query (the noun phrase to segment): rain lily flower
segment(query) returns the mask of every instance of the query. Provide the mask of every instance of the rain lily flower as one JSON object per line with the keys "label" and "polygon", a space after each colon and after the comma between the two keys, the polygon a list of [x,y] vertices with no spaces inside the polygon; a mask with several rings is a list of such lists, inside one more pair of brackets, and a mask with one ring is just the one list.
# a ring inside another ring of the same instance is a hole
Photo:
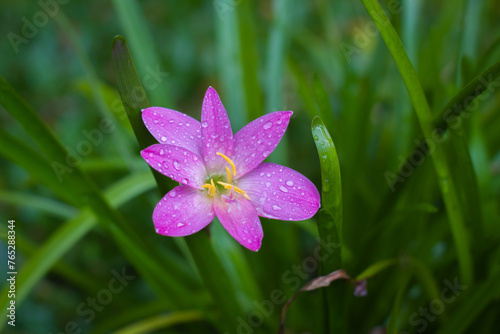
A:
{"label": "rain lily flower", "polygon": [[319,193],[313,183],[300,173],[281,165],[262,162],[277,146],[286,130],[292,111],[279,111],[267,114],[249,123],[234,135],[225,109],[215,89],[210,86],[204,97],[200,122],[182,113],[169,109],[157,107],[145,108],[142,113],[144,124],[159,143],[147,148],[140,153],[148,164],[161,173],[180,183],[160,200],[153,212],[153,220],[157,233],[169,236],[186,236],[199,231],[209,224],[216,216],[231,236],[244,246],[253,251],[259,250],[264,233],[258,216],[282,220],[304,220],[313,216],[318,210],[320,203]]}

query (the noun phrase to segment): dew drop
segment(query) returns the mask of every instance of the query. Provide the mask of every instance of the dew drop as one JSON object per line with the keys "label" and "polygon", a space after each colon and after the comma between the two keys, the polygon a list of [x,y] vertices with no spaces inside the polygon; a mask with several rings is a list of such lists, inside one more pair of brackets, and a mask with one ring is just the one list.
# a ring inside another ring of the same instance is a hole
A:
{"label": "dew drop", "polygon": [[181,182],[187,185],[188,185],[189,180],[186,178],[184,178],[180,181],[183,181]]}
{"label": "dew drop", "polygon": [[219,139],[221,142],[224,141],[224,139],[225,139],[223,135],[222,136],[221,135]]}
{"label": "dew drop", "polygon": [[207,126],[208,128],[208,124],[205,120],[205,122],[202,122],[202,127],[206,128]]}
{"label": "dew drop", "polygon": [[196,161],[198,160],[198,156],[197,155],[193,155],[193,160]]}
{"label": "dew drop", "polygon": [[269,182],[265,182],[266,187],[270,187],[271,185],[271,183]]}
{"label": "dew drop", "polygon": [[286,185],[292,187],[294,184],[295,183],[291,180],[287,180],[289,181],[286,181]]}
{"label": "dew drop", "polygon": [[215,139],[216,138],[218,137],[218,134],[215,132],[214,131],[211,135],[211,137]]}
{"label": "dew drop", "polygon": [[165,141],[168,139],[164,136],[162,136],[161,139],[161,141]]}
{"label": "dew drop", "polygon": [[273,210],[277,210],[275,211],[281,210],[281,207],[280,207],[275,204],[272,206]]}
{"label": "dew drop", "polygon": [[270,122],[266,122],[263,126],[264,129],[268,129],[272,127],[272,123]]}
{"label": "dew drop", "polygon": [[181,166],[179,162],[178,161],[174,161],[173,164],[173,165],[176,170],[180,170],[181,168]]}
{"label": "dew drop", "polygon": [[279,187],[281,191],[286,193],[287,191],[288,193],[288,189],[282,185],[279,186],[281,187]]}
{"label": "dew drop", "polygon": [[164,150],[162,148],[160,151],[160,155],[163,155],[164,154]]}
{"label": "dew drop", "polygon": [[159,120],[156,119],[152,122],[155,124],[159,123]]}
{"label": "dew drop", "polygon": [[169,192],[169,196],[171,197],[175,197],[176,196],[176,192],[177,191],[173,190]]}
{"label": "dew drop", "polygon": [[316,135],[313,136],[313,137],[315,141],[318,141],[319,139],[320,138]]}
{"label": "dew drop", "polygon": [[263,155],[266,159],[267,155],[268,157],[270,153],[269,151],[265,151],[264,150]]}
{"label": "dew drop", "polygon": [[179,223],[178,222],[177,227],[182,227],[185,225],[183,223]]}
{"label": "dew drop", "polygon": [[149,153],[149,157],[153,157],[153,153]]}

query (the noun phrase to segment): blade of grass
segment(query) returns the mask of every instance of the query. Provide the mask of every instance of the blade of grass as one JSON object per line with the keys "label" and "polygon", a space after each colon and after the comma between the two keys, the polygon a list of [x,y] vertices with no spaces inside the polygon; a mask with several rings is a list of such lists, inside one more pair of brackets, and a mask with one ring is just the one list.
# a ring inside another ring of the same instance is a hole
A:
{"label": "blade of grass", "polygon": [[[446,325],[436,332],[439,334],[460,334],[466,332],[474,322],[482,313],[489,304],[493,302],[493,300],[496,296],[495,291],[498,291],[498,281],[500,278],[500,270],[497,270],[488,280],[473,287],[469,287],[460,297],[462,301],[459,308],[452,315]],[[472,329],[471,332],[476,332],[476,329]]]}
{"label": "blade of grass", "polygon": [[175,312],[165,315],[160,315],[152,317],[139,321],[124,328],[118,330],[114,333],[121,334],[134,334],[149,333],[157,330],[164,329],[179,324],[203,320],[203,314],[198,311],[178,311],[180,312]]}
{"label": "blade of grass", "polygon": [[[242,36],[240,31],[238,11],[235,7],[222,12],[216,11],[218,15],[214,15],[216,36],[217,66],[219,70],[222,87],[224,92],[223,100],[230,118],[233,129],[238,129],[244,126],[248,114],[247,105],[247,100],[252,97],[243,95],[247,92],[245,85],[244,77],[245,71],[243,62],[244,58],[243,52],[242,54],[244,41],[239,38]],[[241,6],[241,4],[236,4],[233,6]]]}
{"label": "blade of grass", "polygon": [[10,134],[0,127],[0,154],[9,160],[28,171],[31,176],[39,182],[47,186],[62,199],[74,205],[78,205],[80,197],[58,179],[56,172],[47,159],[43,156],[40,153]]}
{"label": "blade of grass", "polygon": [[[419,121],[421,129],[425,138],[431,138],[435,130],[430,109],[417,75],[411,63],[397,34],[382,8],[377,0],[361,0],[367,11],[371,17],[381,34],[394,59],[406,86]],[[432,157],[433,164],[437,175],[439,185],[445,204],[456,249],[461,277],[465,284],[469,284],[473,282],[474,271],[469,242],[454,182],[451,176],[450,168],[446,159],[445,153],[440,145],[436,145],[435,151]]]}
{"label": "blade of grass", "polygon": [[[320,275],[324,275],[328,273],[342,268],[341,254],[342,234],[342,193],[340,167],[337,152],[334,144],[327,130],[320,117],[315,117],[312,122],[312,132],[318,152],[320,160],[322,184],[322,195],[321,200],[322,208],[317,216],[319,236],[321,245],[326,245],[335,243],[339,246],[333,250],[328,250],[324,247],[321,248],[322,258],[327,254],[326,258],[320,261]],[[345,286],[338,282],[332,284],[332,288],[324,291],[326,295],[327,307],[327,320],[328,332],[343,333],[345,330],[345,309],[343,302],[345,291]]]}
{"label": "blade of grass", "polygon": [[[443,132],[442,136],[444,136],[444,132],[447,131],[450,119],[454,121],[460,117],[461,113],[465,110],[465,106],[472,102],[488,89],[489,96],[493,91],[493,87],[500,76],[500,60],[480,74],[457,93],[440,111],[434,118],[435,128]],[[389,192],[379,210],[379,220],[393,208],[396,207],[395,202],[409,183],[407,179],[405,182],[400,184],[391,192]],[[409,156],[398,172],[395,178],[397,180],[405,179],[406,173],[405,166],[412,164]],[[412,152],[420,151],[424,152],[428,149],[424,140],[420,139]],[[415,165],[415,169],[422,165]],[[487,97],[483,96],[484,100]]]}
{"label": "blade of grass", "polygon": [[[135,0],[113,0],[114,7],[117,12],[120,23],[128,39],[130,40],[132,52],[137,62],[137,66],[141,79],[151,75],[152,71],[156,72],[160,69],[162,64],[154,46],[154,42],[148,30],[148,22],[143,15],[139,2]],[[164,79],[158,82],[155,87],[151,86],[148,92],[151,96],[154,105],[159,106],[167,106],[172,105],[173,100],[171,94],[170,86],[167,80]]]}
{"label": "blade of grass", "polygon": [[241,46],[241,66],[243,74],[243,83],[245,91],[246,107],[246,123],[263,115],[263,106],[262,91],[258,79],[258,60],[255,30],[255,24],[252,16],[253,10],[252,2],[246,1],[247,2],[240,3],[238,7],[239,26]]}
{"label": "blade of grass", "polygon": [[20,192],[8,191],[4,191],[0,190],[0,200],[4,203],[9,204],[14,206],[26,208],[26,207],[34,209],[54,215],[63,218],[69,218],[73,216],[77,213],[76,209],[64,203],[45,197]]}
{"label": "blade of grass", "polygon": [[62,11],[54,17],[62,32],[67,36],[73,47],[82,65],[92,93],[92,97],[97,108],[103,118],[109,120],[113,126],[114,131],[111,134],[116,148],[130,170],[132,170],[136,166],[133,163],[133,156],[131,150],[131,142],[130,137],[126,134],[125,129],[121,127],[117,117],[110,110],[107,105],[101,85],[100,81],[84,48],[77,33]]}
{"label": "blade of grass", "polygon": [[[64,254],[93,228],[95,227],[97,222],[95,217],[89,209],[85,208],[76,217],[71,219],[58,228],[43,245],[40,246],[37,251],[23,266],[18,274],[16,282],[17,291],[16,296],[16,304],[21,305],[24,300],[33,288],[56,262],[61,259]],[[148,173],[141,172],[137,174],[131,174],[110,187],[106,191],[106,195],[114,207],[120,206],[129,200],[146,191],[154,187],[154,183]],[[7,292],[5,289],[0,298],[0,304],[3,310],[1,316],[5,316],[9,301],[7,297]],[[0,322],[0,330],[5,324],[5,322]]]}

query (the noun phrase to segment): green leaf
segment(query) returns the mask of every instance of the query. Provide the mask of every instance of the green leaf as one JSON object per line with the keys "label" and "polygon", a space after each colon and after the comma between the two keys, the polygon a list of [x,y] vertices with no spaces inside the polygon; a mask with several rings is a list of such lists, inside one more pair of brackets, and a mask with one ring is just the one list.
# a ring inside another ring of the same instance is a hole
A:
{"label": "green leaf", "polygon": [[370,278],[371,277],[377,274],[383,270],[389,267],[398,263],[398,259],[388,259],[386,260],[382,260],[375,263],[371,265],[367,268],[354,279],[358,281],[359,281]]}
{"label": "green leaf", "polygon": [[158,106],[167,106],[172,105],[172,99],[171,90],[167,79],[163,77],[165,75],[162,70],[161,61],[156,49],[153,39],[151,38],[152,34],[148,30],[148,21],[144,16],[139,2],[135,0],[113,0],[113,4],[118,15],[119,20],[127,38],[130,40],[132,52],[137,62],[137,66],[140,75],[145,81],[147,77],[157,77],[155,84],[151,84],[148,91],[154,104]]}
{"label": "green leaf", "polygon": [[[58,260],[82,238],[96,225],[96,218],[89,209],[83,209],[76,217],[69,220],[56,230],[50,237],[24,265],[19,272],[17,277],[16,284],[17,291],[16,296],[16,304],[20,305],[34,287]],[[144,172],[128,176],[109,188],[106,192],[106,197],[110,200],[113,207],[117,207],[121,205],[140,194],[152,188],[154,183],[149,174]],[[7,292],[5,289],[0,298],[0,305],[2,305],[2,312],[1,316],[5,318],[6,311],[9,301],[7,297]],[[0,327],[5,325],[7,322],[1,322]]]}
{"label": "green leaf", "polygon": [[166,315],[160,315],[148,318],[137,322],[126,327],[116,331],[115,333],[120,334],[137,334],[154,332],[154,331],[168,328],[168,327],[184,323],[190,322],[199,321],[203,319],[203,314],[198,311],[179,311],[177,312],[173,312]]}
{"label": "green leaf", "polygon": [[[361,0],[365,7],[381,34],[390,52],[394,59],[405,84],[416,113],[420,126],[425,138],[432,138],[435,130],[431,112],[429,106],[417,75],[393,26],[377,0]],[[436,145],[434,154],[432,156],[433,165],[436,172],[441,193],[444,200],[457,254],[461,276],[467,284],[472,283],[474,274],[470,246],[460,205],[456,188],[444,150],[441,145]]]}
{"label": "green leaf", "polygon": [[[320,274],[324,275],[342,267],[341,254],[342,232],[342,193],[340,167],[335,146],[327,130],[320,117],[315,117],[312,122],[312,132],[320,160],[322,184],[322,208],[317,215],[318,227],[321,249],[322,259],[320,259]],[[327,324],[329,332],[344,333],[345,309],[343,305],[345,290],[345,286],[337,282],[333,284],[331,289],[324,291],[327,304]],[[330,245],[333,243],[339,245],[334,249],[328,249],[325,245]]]}

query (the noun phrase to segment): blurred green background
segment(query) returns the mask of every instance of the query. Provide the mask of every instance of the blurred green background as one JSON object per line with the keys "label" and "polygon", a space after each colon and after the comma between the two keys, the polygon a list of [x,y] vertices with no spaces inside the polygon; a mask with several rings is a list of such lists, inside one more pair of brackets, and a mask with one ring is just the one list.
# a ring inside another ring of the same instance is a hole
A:
{"label": "blurred green background", "polygon": [[[364,7],[374,1],[261,1],[239,0],[190,1],[77,1],[59,0],[23,1],[3,0],[0,13],[0,75],[18,92],[19,98],[2,83],[0,93],[0,223],[2,331],[24,333],[219,333],[277,333],[281,307],[308,280],[341,267],[307,267],[307,259],[314,258],[318,248],[318,223],[330,220],[319,217],[303,222],[284,222],[261,219],[265,235],[260,252],[252,253],[233,241],[215,220],[208,235],[172,239],[155,234],[151,214],[160,196],[148,167],[139,154],[140,149],[122,105],[112,68],[111,47],[115,35],[124,35],[150,104],[182,111],[199,120],[203,96],[209,85],[218,91],[230,117],[234,133],[249,121],[275,110],[294,110],[286,136],[268,160],[290,166],[312,180],[327,196],[330,179],[323,178],[311,126],[312,118],[320,116],[334,141],[340,166],[342,191],[334,185],[334,197],[343,201],[341,266],[352,277],[367,278],[367,297],[354,297],[352,282],[335,282],[330,288],[302,294],[290,307],[285,325],[288,333],[493,333],[500,325],[500,248],[500,77],[500,2],[493,0],[425,1],[421,0],[381,1],[390,22],[376,11],[375,25]],[[401,74],[392,56],[379,30],[387,33],[393,25],[418,75],[412,87],[421,86],[430,107],[436,136],[427,150],[416,145],[426,133],[421,126],[425,108],[410,99]],[[23,108],[7,101],[27,101],[72,158],[55,160],[48,142],[28,131],[11,115],[24,113]],[[15,218],[17,282],[15,328],[6,324],[7,221]],[[444,180],[436,170],[451,172]],[[323,208],[332,208],[323,195]],[[96,186],[83,187],[90,178]]]}

